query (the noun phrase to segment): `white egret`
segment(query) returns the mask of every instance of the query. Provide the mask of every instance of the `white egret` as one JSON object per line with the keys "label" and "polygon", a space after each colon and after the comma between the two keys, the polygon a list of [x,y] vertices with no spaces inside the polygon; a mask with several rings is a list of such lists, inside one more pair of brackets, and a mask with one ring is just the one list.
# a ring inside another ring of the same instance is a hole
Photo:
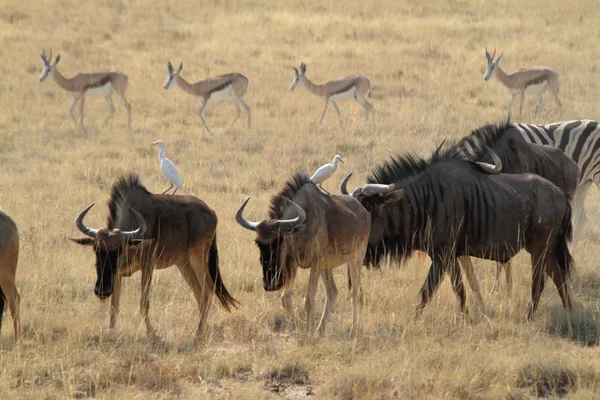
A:
{"label": "white egret", "polygon": [[176,167],[169,159],[164,156],[165,146],[164,142],[161,139],[152,143],[151,146],[156,146],[159,150],[159,160],[161,169],[163,176],[172,184],[163,194],[167,193],[170,190],[175,186],[175,191],[173,192],[173,196],[177,190],[182,188],[182,185],[180,177]]}
{"label": "white egret", "polygon": [[326,180],[331,177],[336,170],[339,162],[345,163],[344,162],[339,154],[334,156],[332,163],[329,163],[322,166],[311,176],[310,180],[328,194],[330,193],[320,185]]}

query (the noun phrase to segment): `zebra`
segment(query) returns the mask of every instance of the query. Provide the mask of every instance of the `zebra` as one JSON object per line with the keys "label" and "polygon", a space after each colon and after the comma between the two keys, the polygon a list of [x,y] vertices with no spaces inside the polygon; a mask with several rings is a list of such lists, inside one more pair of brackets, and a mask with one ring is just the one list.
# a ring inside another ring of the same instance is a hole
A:
{"label": "zebra", "polygon": [[600,127],[598,121],[583,119],[558,122],[542,125],[536,125],[520,123],[512,123],[526,140],[531,143],[551,146],[560,148],[577,163],[580,170],[579,184],[572,202],[574,234],[572,244],[576,244],[587,221],[584,208],[585,198],[589,189],[594,182],[600,188]]}

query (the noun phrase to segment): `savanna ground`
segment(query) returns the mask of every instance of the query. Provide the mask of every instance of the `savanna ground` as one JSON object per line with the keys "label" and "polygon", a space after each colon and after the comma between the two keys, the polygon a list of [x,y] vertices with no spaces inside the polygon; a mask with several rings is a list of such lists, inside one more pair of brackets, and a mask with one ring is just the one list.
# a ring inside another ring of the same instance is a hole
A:
{"label": "savanna ground", "polygon": [[[202,1],[130,2],[108,0],[87,5],[73,0],[3,1],[0,8],[0,160],[0,205],[19,225],[21,241],[18,283],[22,297],[23,340],[18,348],[13,347],[12,320],[6,315],[0,346],[0,397],[4,399],[105,398],[307,398],[523,398],[567,395],[572,398],[596,398],[600,387],[600,286],[597,189],[588,195],[589,228],[575,252],[578,275],[573,285],[576,302],[571,336],[555,287],[548,285],[534,320],[527,324],[524,313],[530,294],[531,270],[526,253],[516,259],[514,296],[489,295],[495,264],[478,260],[475,265],[485,293],[485,314],[477,310],[470,295],[471,321],[464,323],[447,279],[420,321],[413,322],[416,294],[427,273],[428,260],[415,258],[406,267],[387,266],[380,271],[364,271],[363,332],[356,342],[348,339],[351,317],[344,267],[335,271],[340,294],[327,337],[313,346],[299,345],[295,330],[281,307],[278,294],[264,292],[253,235],[236,225],[233,215],[244,198],[253,196],[247,215],[255,220],[265,216],[269,197],[298,169],[313,170],[339,153],[347,162],[326,187],[334,192],[345,171],[355,171],[352,185],[362,183],[369,170],[388,156],[409,150],[426,155],[444,138],[457,138],[478,126],[503,119],[509,93],[496,81],[483,83],[485,45],[505,51],[502,65],[507,72],[526,65],[547,64],[561,73],[562,116],[546,94],[544,114],[533,117],[533,98],[527,104],[523,121],[540,123],[577,118],[599,119],[597,65],[600,9],[595,1],[499,1],[495,2],[435,1]],[[184,193],[198,196],[217,211],[221,269],[227,286],[243,305],[230,315],[215,304],[209,317],[209,341],[203,348],[192,346],[198,316],[194,298],[175,268],[154,273],[150,315],[163,340],[159,343],[147,341],[138,311],[140,274],[126,280],[117,331],[108,331],[108,310],[93,295],[95,276],[93,252],[67,240],[79,236],[73,222],[78,212],[93,201],[98,203],[85,222],[99,226],[106,220],[108,191],[115,178],[133,170],[153,193],[167,188],[159,172],[156,151],[149,142],[162,138],[183,177]],[[133,129],[127,130],[125,110],[117,99],[115,122],[102,126],[107,110],[103,99],[86,101],[86,132],[79,131],[68,116],[70,97],[50,81],[42,84],[37,80],[43,64],[38,55],[44,46],[62,54],[60,69],[66,77],[100,68],[117,68],[129,76],[127,95],[133,107]],[[214,136],[202,132],[197,102],[178,89],[163,90],[167,60],[184,61],[183,76],[192,80],[237,70],[251,79],[246,99],[254,114],[251,130],[242,122],[225,131],[234,109],[230,104],[210,105],[207,114]],[[322,126],[317,123],[323,102],[302,89],[291,94],[292,65],[308,63],[308,76],[317,82],[359,72],[371,77],[376,117],[365,124],[360,106],[353,102],[340,103],[345,123],[341,126],[331,108]],[[300,271],[296,286],[295,306],[301,307],[308,274]]]}

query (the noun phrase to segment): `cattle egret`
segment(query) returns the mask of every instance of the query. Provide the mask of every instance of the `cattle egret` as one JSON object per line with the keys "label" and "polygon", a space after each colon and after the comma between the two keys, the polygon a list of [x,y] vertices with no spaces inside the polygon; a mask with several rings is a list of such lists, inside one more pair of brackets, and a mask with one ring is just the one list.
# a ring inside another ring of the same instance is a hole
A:
{"label": "cattle egret", "polygon": [[345,163],[344,162],[339,154],[334,156],[332,163],[329,163],[322,166],[311,176],[310,180],[329,195],[329,192],[320,185],[326,180],[331,177],[336,170],[339,162]]}
{"label": "cattle egret", "polygon": [[173,192],[173,196],[177,190],[182,188],[182,185],[180,177],[176,167],[169,159],[164,156],[165,146],[164,142],[161,139],[152,143],[152,146],[156,146],[159,150],[159,160],[161,169],[163,176],[172,184],[163,194],[167,193],[170,190],[175,186],[175,191]]}

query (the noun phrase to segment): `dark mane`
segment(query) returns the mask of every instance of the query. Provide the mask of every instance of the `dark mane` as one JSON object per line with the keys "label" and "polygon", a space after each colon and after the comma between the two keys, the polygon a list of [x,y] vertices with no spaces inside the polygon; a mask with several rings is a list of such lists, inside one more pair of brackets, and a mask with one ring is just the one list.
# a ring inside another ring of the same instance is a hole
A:
{"label": "dark mane", "polygon": [[107,223],[108,229],[112,228],[113,221],[117,220],[117,215],[121,201],[126,198],[129,193],[134,189],[138,189],[148,194],[149,195],[150,193],[142,184],[138,175],[131,172],[130,174],[124,175],[116,180],[111,189],[110,198],[108,202],[109,212],[110,212]]}
{"label": "dark mane", "polygon": [[311,183],[309,175],[304,171],[296,172],[286,183],[282,190],[271,198],[269,210],[269,218],[274,219],[282,218],[283,217],[282,213],[285,208],[287,201],[283,198],[293,199],[300,189],[305,185]]}
{"label": "dark mane", "polygon": [[[464,137],[454,145],[457,152],[462,153],[466,157],[470,159],[481,159],[489,153],[486,147],[493,148],[506,132],[512,128],[512,125],[509,118],[505,122],[501,122],[497,124],[489,124],[472,131],[469,135]],[[468,149],[470,154],[464,154],[464,150]]]}

